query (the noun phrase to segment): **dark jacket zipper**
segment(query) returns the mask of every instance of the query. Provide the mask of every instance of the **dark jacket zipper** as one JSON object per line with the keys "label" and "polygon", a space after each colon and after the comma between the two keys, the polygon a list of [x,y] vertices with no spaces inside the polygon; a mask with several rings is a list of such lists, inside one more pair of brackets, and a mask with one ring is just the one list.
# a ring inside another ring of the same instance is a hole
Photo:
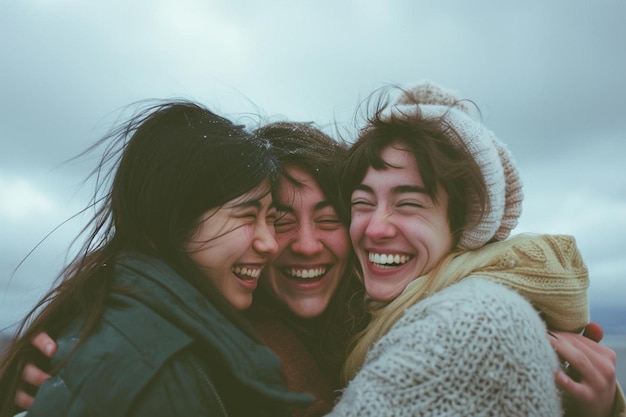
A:
{"label": "dark jacket zipper", "polygon": [[202,376],[205,382],[213,394],[217,401],[222,412],[222,416],[228,417],[228,413],[226,408],[221,397],[218,392],[214,384],[211,380],[208,374],[205,369],[201,366],[193,355],[192,355],[191,359],[194,364]]}

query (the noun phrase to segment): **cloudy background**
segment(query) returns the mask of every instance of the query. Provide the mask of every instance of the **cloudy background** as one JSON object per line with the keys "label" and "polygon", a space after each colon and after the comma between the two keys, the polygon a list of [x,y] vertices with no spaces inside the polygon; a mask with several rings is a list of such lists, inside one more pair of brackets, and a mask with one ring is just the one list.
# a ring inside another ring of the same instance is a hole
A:
{"label": "cloudy background", "polygon": [[[65,162],[106,132],[122,107],[140,99],[184,97],[194,99],[236,120],[250,111],[272,117],[315,122],[334,132],[333,123],[350,128],[355,106],[373,90],[390,83],[406,84],[429,78],[477,102],[486,124],[509,145],[519,165],[525,184],[525,210],[516,232],[547,232],[575,234],[591,274],[591,315],[612,335],[626,335],[626,258],[623,254],[626,229],[626,0],[531,0],[526,2],[383,0],[350,1],[154,0],[129,1],[27,0],[0,0],[0,328],[9,328],[48,287],[64,261],[69,244],[85,220],[83,216],[62,224],[88,202],[90,188],[79,188],[96,159]],[[46,237],[19,268],[24,257]]]}

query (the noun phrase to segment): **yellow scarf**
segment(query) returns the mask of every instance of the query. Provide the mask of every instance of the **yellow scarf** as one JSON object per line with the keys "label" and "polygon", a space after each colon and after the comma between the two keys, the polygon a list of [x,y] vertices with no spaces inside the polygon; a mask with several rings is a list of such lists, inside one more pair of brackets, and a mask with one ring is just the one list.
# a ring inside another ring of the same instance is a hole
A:
{"label": "yellow scarf", "polygon": [[548,328],[561,331],[578,332],[588,323],[589,317],[587,290],[589,283],[588,271],[577,248],[574,237],[564,235],[517,235],[506,240],[489,244],[477,250],[466,252],[458,256],[441,272],[440,277],[445,275],[446,287],[469,276],[483,277],[506,285],[524,296],[542,316]]}

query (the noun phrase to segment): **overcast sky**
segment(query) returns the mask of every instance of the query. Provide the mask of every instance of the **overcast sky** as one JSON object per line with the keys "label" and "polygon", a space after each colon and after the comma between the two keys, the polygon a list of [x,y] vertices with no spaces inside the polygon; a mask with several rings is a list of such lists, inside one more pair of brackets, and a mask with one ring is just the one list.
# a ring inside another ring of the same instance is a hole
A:
{"label": "overcast sky", "polygon": [[484,122],[508,145],[517,160],[525,186],[524,213],[516,232],[544,232],[574,234],[591,273],[591,304],[593,309],[626,304],[626,258],[623,254],[626,229],[626,0],[530,0],[525,2],[384,0],[349,1],[337,0],[283,1],[219,0],[104,0],[0,0],[0,329],[19,319],[49,285],[64,261],[67,248],[85,219],[80,217],[55,230],[13,274],[21,260],[50,232],[87,204],[90,190],[79,188],[96,159],[64,163],[104,134],[122,107],[141,99],[184,97],[194,99],[235,120],[249,112],[301,121],[314,121],[332,131],[332,124],[350,127],[355,106],[375,89],[390,83],[407,84],[428,78],[474,100],[482,111]]}

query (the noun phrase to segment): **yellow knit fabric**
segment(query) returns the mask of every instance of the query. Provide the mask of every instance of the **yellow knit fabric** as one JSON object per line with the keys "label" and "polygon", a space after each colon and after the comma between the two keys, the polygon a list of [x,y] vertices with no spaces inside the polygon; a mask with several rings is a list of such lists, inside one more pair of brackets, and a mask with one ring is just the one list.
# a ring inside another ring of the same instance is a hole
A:
{"label": "yellow knit fabric", "polygon": [[480,249],[464,253],[454,259],[445,273],[449,285],[470,275],[483,277],[506,285],[515,290],[527,299],[541,315],[548,328],[561,331],[578,332],[589,322],[587,290],[589,283],[588,271],[572,236],[562,235],[524,235],[515,236],[503,241],[489,244]]}

